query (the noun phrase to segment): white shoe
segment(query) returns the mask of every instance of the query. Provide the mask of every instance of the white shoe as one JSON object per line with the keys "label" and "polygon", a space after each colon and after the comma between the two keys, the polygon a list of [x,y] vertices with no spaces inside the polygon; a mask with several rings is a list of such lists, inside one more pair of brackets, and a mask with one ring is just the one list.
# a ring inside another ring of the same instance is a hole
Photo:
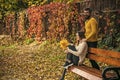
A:
{"label": "white shoe", "polygon": [[74,64],[72,63],[63,67],[66,69],[69,69],[67,68],[73,65]]}

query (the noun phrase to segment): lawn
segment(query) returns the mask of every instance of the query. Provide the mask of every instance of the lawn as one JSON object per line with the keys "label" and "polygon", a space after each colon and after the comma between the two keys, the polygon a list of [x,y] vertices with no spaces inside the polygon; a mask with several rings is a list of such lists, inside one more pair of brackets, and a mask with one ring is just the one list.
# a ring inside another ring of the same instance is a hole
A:
{"label": "lawn", "polygon": [[[0,80],[59,80],[60,76],[61,77],[63,69],[63,66],[65,59],[66,54],[63,51],[59,46],[59,44],[55,42],[43,41],[45,42],[39,43],[34,42],[28,45],[20,45],[16,44],[12,45],[5,47],[7,46],[0,46]],[[66,75],[65,80],[78,80],[79,77],[73,73],[69,72]]]}

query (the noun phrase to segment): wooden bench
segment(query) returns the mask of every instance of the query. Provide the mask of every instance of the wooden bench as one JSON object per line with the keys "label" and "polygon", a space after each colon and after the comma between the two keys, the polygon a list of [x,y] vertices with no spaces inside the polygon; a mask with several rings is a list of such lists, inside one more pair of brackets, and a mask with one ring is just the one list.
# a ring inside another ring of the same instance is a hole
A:
{"label": "wooden bench", "polygon": [[69,67],[69,68],[68,70],[73,72],[89,80],[120,80],[120,52],[116,52],[108,50],[101,49],[95,48],[89,48],[88,53],[89,51],[89,53],[86,58],[93,60],[95,60],[97,62],[101,62],[109,65],[109,66],[102,70],[98,70],[94,68],[84,65],[78,66],[73,66]]}

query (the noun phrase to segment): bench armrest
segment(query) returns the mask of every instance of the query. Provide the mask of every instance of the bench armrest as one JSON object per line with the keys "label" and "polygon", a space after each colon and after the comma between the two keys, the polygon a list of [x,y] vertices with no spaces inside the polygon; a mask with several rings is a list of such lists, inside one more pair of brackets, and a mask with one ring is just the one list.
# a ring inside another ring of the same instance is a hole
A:
{"label": "bench armrest", "polygon": [[[120,67],[108,67],[104,69],[102,73],[102,76],[103,80],[119,80],[120,78]],[[112,74],[110,72],[111,70]]]}

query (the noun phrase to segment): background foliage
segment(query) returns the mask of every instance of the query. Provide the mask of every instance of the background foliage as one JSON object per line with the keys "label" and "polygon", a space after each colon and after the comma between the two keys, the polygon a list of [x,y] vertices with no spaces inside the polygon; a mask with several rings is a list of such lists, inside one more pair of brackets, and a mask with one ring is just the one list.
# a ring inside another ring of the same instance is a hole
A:
{"label": "background foliage", "polygon": [[[0,0],[1,5],[0,6],[0,20],[2,25],[0,27],[2,31],[0,31],[4,34],[10,34],[14,40],[21,40],[25,38],[33,38],[34,40],[41,41],[48,39],[52,39],[54,38],[59,41],[60,39],[65,38],[71,38],[74,42],[74,35],[75,33],[83,28],[84,24],[83,16],[80,14],[79,13],[79,8],[76,6],[79,4],[73,3],[78,1],[71,0],[47,0],[38,0],[40,1],[34,0],[13,0],[12,2],[9,0]],[[109,49],[114,49],[118,51],[120,50],[119,41],[120,43],[120,26],[120,18],[119,16],[120,12],[119,10],[115,11],[109,11],[109,9],[107,9],[106,12],[100,12],[100,13],[97,17],[99,24],[99,29],[100,29],[99,33],[100,39],[99,43],[99,47]],[[83,1],[85,0],[81,0],[79,1]]]}

